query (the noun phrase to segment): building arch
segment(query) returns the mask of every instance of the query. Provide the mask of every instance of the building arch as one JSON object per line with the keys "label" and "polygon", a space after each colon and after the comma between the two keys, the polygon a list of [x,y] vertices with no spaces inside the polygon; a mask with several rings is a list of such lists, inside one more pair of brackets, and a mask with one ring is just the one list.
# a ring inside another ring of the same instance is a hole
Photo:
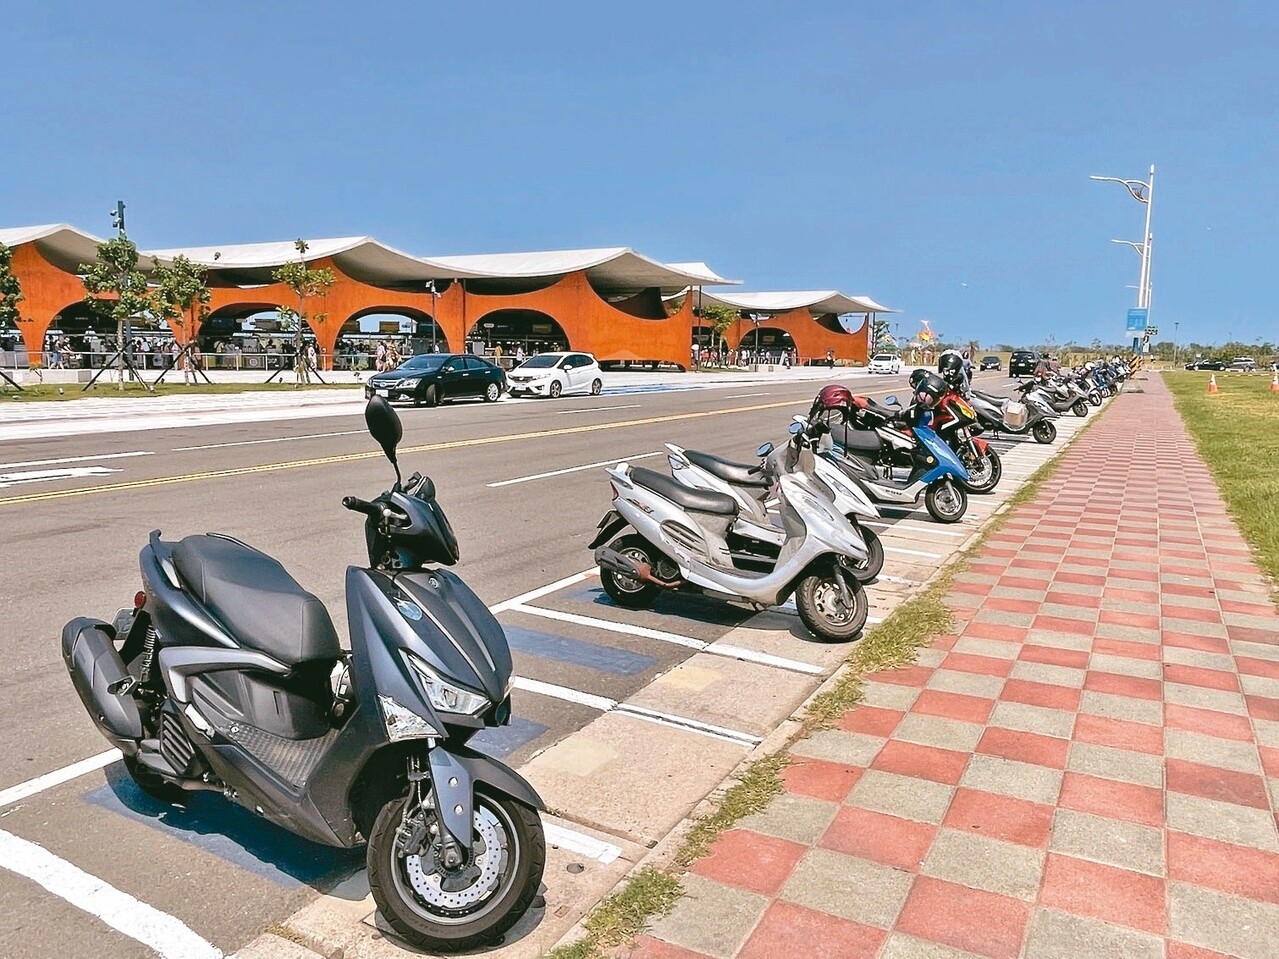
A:
{"label": "building arch", "polygon": [[507,356],[517,348],[523,348],[525,353],[562,351],[572,349],[568,335],[563,326],[549,313],[531,309],[502,308],[484,313],[468,330],[466,338],[468,350],[472,349],[472,343],[487,350],[495,344],[500,344]]}
{"label": "building arch", "polygon": [[761,324],[758,329],[758,338],[754,325],[749,325],[742,332],[738,340],[738,348],[753,351],[757,349],[765,355],[778,354],[796,349],[796,343],[790,332],[780,327]]}

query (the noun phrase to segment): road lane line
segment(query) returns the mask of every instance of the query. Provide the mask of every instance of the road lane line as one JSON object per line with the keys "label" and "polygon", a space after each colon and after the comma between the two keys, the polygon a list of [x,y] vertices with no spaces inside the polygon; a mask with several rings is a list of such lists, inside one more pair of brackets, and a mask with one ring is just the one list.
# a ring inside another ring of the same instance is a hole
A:
{"label": "road lane line", "polygon": [[725,398],[744,398],[773,395],[769,392],[755,392],[753,393],[746,393],[729,395]]}
{"label": "road lane line", "polygon": [[164,959],[221,959],[223,953],[175,917],[156,909],[58,857],[41,846],[0,830],[0,867],[33,881],[55,896],[96,917],[110,927],[153,950]]}
{"label": "road lane line", "polygon": [[748,748],[758,745],[762,738],[750,734],[685,717],[653,710],[562,686],[522,677],[515,677],[512,684],[516,688],[548,697],[583,705],[601,712],[615,712],[640,720],[672,728],[693,732]]}
{"label": "road lane line", "polygon": [[543,831],[547,844],[577,853],[605,865],[610,864],[621,856],[622,850],[614,845],[543,819]]}
{"label": "road lane line", "polygon": [[71,479],[81,479],[93,476],[103,476],[121,472],[121,470],[98,466],[89,467],[69,467],[21,472],[0,473],[0,489],[16,485],[39,482],[48,482]]}
{"label": "road lane line", "polygon": [[502,481],[485,484],[489,488],[499,488],[508,486],[600,467],[616,465],[621,462],[627,462],[662,455],[663,451],[653,451],[635,455],[616,457],[608,460],[557,470],[524,476]]}
{"label": "road lane line", "polygon": [[287,441],[335,437],[366,434],[368,430],[345,431],[261,439],[175,448],[170,451],[174,452],[195,451],[243,446],[278,443]]}
{"label": "road lane line", "polygon": [[[101,493],[124,491],[206,480],[360,461],[383,457],[379,450],[252,466],[195,472],[136,481],[4,497],[0,497],[0,506],[15,505]],[[399,454],[401,458],[406,454],[450,450],[534,439],[615,430],[633,427],[760,411],[792,406],[794,400],[764,404],[669,414],[631,420],[558,428],[442,442],[401,448]]]}
{"label": "road lane line", "polygon": [[0,791],[0,808],[7,806],[90,772],[104,767],[122,758],[121,752],[117,749],[112,749],[69,765]]}
{"label": "road lane line", "polygon": [[744,648],[726,644],[713,643],[661,630],[627,624],[519,603],[509,607],[509,611],[529,614],[594,629],[599,629],[663,642],[707,653],[812,675],[819,675],[823,670],[810,664]]}
{"label": "road lane line", "polygon": [[556,411],[557,415],[575,414],[579,413],[630,409],[636,409],[641,408],[641,404],[630,404],[626,405],[608,406],[572,409]]}
{"label": "road lane line", "polygon": [[131,452],[60,458],[0,464],[0,470],[52,465],[61,465],[80,462],[93,462],[97,461],[155,455],[152,451],[135,451]]}

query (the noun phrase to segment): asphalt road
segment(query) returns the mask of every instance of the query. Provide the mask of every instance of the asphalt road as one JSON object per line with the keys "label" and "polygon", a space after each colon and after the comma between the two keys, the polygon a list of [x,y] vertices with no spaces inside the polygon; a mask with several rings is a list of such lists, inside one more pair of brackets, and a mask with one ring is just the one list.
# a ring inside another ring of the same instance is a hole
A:
{"label": "asphalt road", "polygon": [[[105,750],[75,694],[58,652],[61,624],[78,614],[108,618],[139,589],[138,551],[157,527],[169,538],[212,530],[226,532],[272,554],[327,604],[343,636],[346,622],[342,586],[345,567],[364,563],[361,518],[339,507],[346,493],[370,498],[388,485],[393,475],[355,414],[290,421],[146,430],[65,437],[0,444],[0,473],[67,468],[94,472],[0,488],[0,614],[7,667],[0,676],[0,791]],[[805,411],[818,384],[803,382],[714,389],[403,410],[402,467],[430,474],[461,543],[459,572],[486,603],[495,604],[591,567],[588,542],[610,499],[600,464],[657,453],[666,441],[750,461],[758,443],[783,437],[791,413]],[[307,846],[212,794],[201,794],[185,809],[162,809],[136,790],[118,765],[0,809],[0,829],[32,841],[146,903],[179,916],[222,950],[233,950],[349,870],[361,856]],[[593,578],[555,594],[540,606],[584,621],[511,610],[501,615],[515,651],[516,675],[622,701],[692,653],[689,649],[590,626],[607,606]],[[149,950],[22,878],[0,869],[1,956],[149,956]],[[515,699],[516,724],[489,739],[489,748],[515,765],[584,725],[597,714],[586,706],[520,690]],[[715,640],[747,615],[720,603],[672,598],[654,611],[627,613],[608,606],[606,617],[630,627],[672,629],[697,640]],[[873,396],[902,391],[905,377],[883,377],[857,386]],[[991,375],[982,384],[998,389],[1007,380]],[[649,456],[646,465],[665,469],[661,456]]]}

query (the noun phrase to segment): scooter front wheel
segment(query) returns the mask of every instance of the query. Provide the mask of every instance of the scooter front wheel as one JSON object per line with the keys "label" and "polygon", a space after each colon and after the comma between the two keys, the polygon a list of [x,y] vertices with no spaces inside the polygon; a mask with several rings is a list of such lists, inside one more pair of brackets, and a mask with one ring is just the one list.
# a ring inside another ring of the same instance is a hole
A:
{"label": "scooter front wheel", "polygon": [[978,460],[977,465],[968,467],[970,478],[966,485],[967,489],[971,492],[979,494],[990,493],[995,489],[1002,475],[1002,463],[998,452],[992,447],[988,446],[986,451]]}
{"label": "scooter front wheel", "polygon": [[[601,566],[600,573],[601,582],[607,595],[620,606],[631,609],[648,608],[661,588],[651,583],[646,583]],[[652,568],[656,563],[654,551],[647,541],[637,534],[622,536],[610,544],[610,548],[636,562]]]}
{"label": "scooter front wheel", "polygon": [[830,642],[845,642],[853,640],[863,631],[868,615],[868,598],[860,583],[855,580],[848,582],[848,599],[845,598],[835,574],[830,570],[810,575],[800,581],[795,591],[796,607],[801,620],[809,631],[819,639]]}
{"label": "scooter front wheel", "polygon": [[1088,404],[1083,398],[1075,402],[1072,408],[1072,410],[1077,417],[1086,417],[1088,413]]}
{"label": "scooter front wheel", "polygon": [[[442,863],[443,851],[433,814],[419,806],[405,821],[405,796],[384,804],[370,833],[367,855],[370,889],[380,912],[389,924],[414,947],[430,951],[465,951],[496,943],[527,911],[540,885],[545,865],[545,840],[539,813],[507,797],[476,791],[471,852],[466,865],[451,870]],[[424,817],[425,836],[416,855],[406,855],[405,844],[415,831],[417,817]]]}
{"label": "scooter front wheel", "polygon": [[885,556],[882,542],[875,532],[859,523],[855,514],[849,514],[848,519],[861,535],[865,544],[868,556],[867,564],[863,567],[849,567],[850,571],[855,579],[862,583],[867,583],[876,579],[882,570]]}
{"label": "scooter front wheel", "polygon": [[1041,420],[1032,427],[1032,435],[1034,440],[1042,444],[1051,444],[1055,440],[1057,433],[1055,425],[1049,420]]}
{"label": "scooter front wheel", "polygon": [[967,494],[961,486],[949,479],[944,479],[930,484],[925,493],[925,506],[934,519],[942,523],[953,523],[959,521],[964,515],[967,505]]}

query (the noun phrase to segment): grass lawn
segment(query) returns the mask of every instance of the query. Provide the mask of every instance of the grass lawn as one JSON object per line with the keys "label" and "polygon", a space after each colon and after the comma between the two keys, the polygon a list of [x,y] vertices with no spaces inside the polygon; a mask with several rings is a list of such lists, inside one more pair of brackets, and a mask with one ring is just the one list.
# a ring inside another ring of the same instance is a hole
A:
{"label": "grass lawn", "polygon": [[[91,397],[104,398],[145,398],[152,395],[135,382],[128,383],[124,391],[119,390],[116,384],[105,375],[92,389],[84,392],[82,383],[52,384],[38,384],[24,383],[22,392],[17,392],[0,379],[0,402],[67,401]],[[170,383],[167,378],[165,382],[153,387],[157,395],[233,394],[247,392],[274,392],[281,393],[320,389],[359,389],[361,385],[349,383],[296,387],[291,383],[220,383],[185,386],[180,383]]]}
{"label": "grass lawn", "polygon": [[1175,396],[1176,406],[1216,481],[1260,568],[1279,581],[1279,393],[1270,392],[1270,375],[1241,376],[1217,373],[1219,394],[1207,395],[1208,374],[1197,372],[1166,372],[1163,379]]}

